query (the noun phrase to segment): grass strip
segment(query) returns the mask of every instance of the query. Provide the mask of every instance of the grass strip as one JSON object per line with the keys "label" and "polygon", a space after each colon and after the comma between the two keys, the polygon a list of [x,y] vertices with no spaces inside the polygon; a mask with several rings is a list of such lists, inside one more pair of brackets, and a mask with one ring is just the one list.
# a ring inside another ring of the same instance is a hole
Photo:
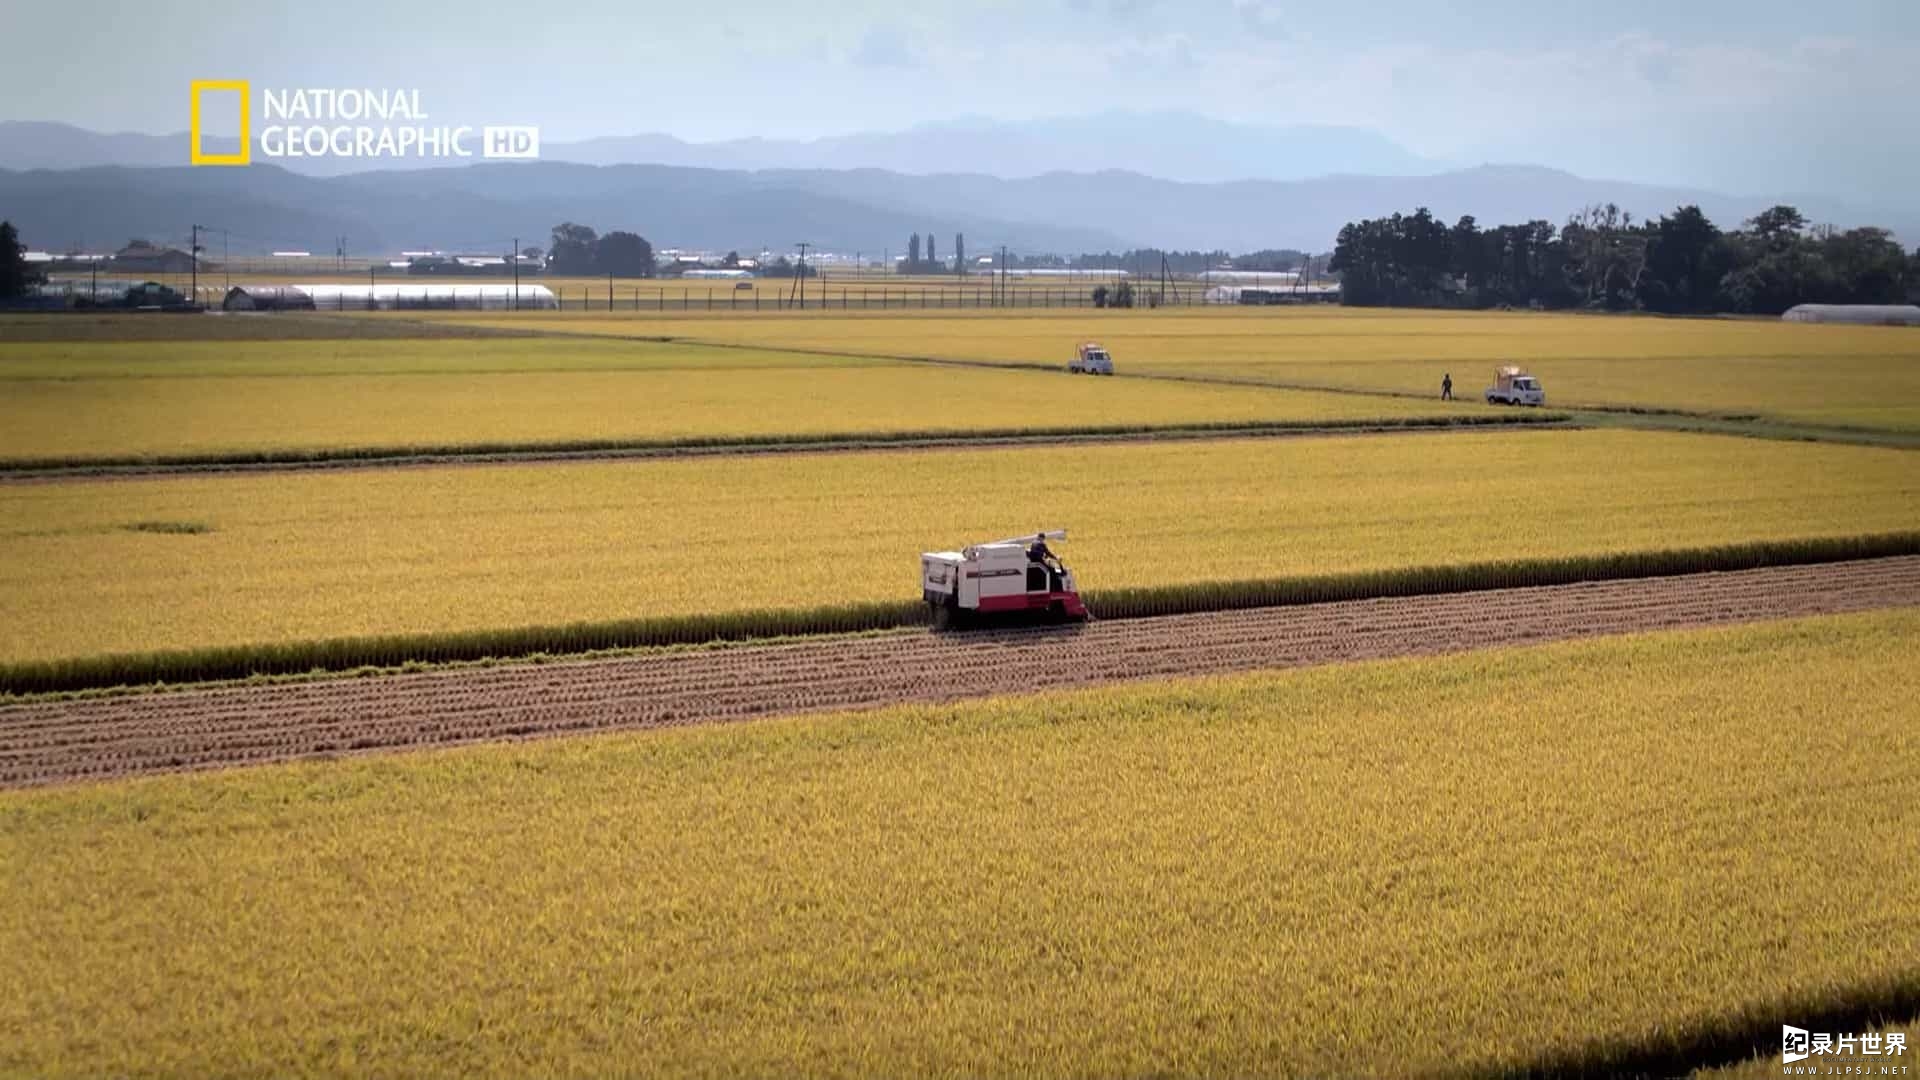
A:
{"label": "grass strip", "polygon": [[[929,611],[916,600],[614,620],[557,625],[355,637],[87,656],[0,664],[0,694],[20,695],[396,666],[569,655],[617,649],[879,630],[925,624]],[[1253,608],[1752,569],[1920,554],[1920,531],[1855,536],[1802,538],[1701,547],[1511,560],[1266,579],[1091,591],[1085,597],[1096,617],[1122,619]]]}
{"label": "grass strip", "polygon": [[1169,424],[1140,423],[1033,428],[923,429],[876,431],[710,435],[663,439],[601,439],[306,448],[272,448],[177,454],[21,457],[0,459],[0,474],[119,469],[198,468],[501,456],[669,453],[673,451],[800,446],[849,446],[927,442],[947,444],[973,441],[1207,433],[1229,435],[1274,432],[1376,429],[1471,428],[1564,423],[1569,414],[1554,412],[1259,421],[1234,420]]}

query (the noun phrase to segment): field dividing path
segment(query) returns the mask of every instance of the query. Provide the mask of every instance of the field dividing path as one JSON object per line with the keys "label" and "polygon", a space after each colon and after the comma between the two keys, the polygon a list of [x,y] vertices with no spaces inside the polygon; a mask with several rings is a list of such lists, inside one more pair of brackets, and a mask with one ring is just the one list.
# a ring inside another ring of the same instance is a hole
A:
{"label": "field dividing path", "polygon": [[1920,604],[1920,556],[1818,565],[1322,604],[957,634],[912,631],[551,663],[452,668],[429,672],[21,702],[0,707],[0,788],[597,731],[647,729],[795,713],[1061,689],[1105,683],[1450,652],[1628,632],[1719,625]]}

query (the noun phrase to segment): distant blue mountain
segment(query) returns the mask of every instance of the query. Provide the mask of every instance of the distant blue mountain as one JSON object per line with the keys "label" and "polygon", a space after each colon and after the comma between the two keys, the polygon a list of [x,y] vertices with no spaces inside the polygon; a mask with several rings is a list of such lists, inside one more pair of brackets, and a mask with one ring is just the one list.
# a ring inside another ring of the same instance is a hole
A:
{"label": "distant blue mountain", "polygon": [[843,135],[803,141],[757,139],[692,144],[666,135],[614,136],[552,146],[548,158],[593,164],[648,163],[731,169],[877,169],[906,174],[974,173],[1003,178],[1026,178],[1053,172],[1081,173],[1122,170],[1174,181],[1289,180],[1343,173],[1410,175],[1436,171],[1440,164],[1417,156],[1378,133],[1359,128],[1313,125],[1271,126],[1239,124],[1181,112],[1152,113],[1109,112],[1086,116],[1010,122],[973,118],[923,125],[899,132]]}
{"label": "distant blue mountain", "polygon": [[[1299,179],[1336,173],[1406,175],[1436,171],[1438,164],[1417,157],[1376,132],[1348,127],[1305,125],[1279,127],[1238,124],[1185,113],[1110,113],[1012,123],[970,118],[894,132],[843,135],[810,140],[749,139],[696,143],[661,134],[607,136],[574,143],[546,141],[542,159],[597,165],[648,164],[721,169],[878,169],[914,175],[961,172],[1020,179],[1052,172],[1092,172],[1118,169],[1176,181],[1205,182],[1246,179]],[[161,167],[189,164],[188,135],[102,134],[58,123],[0,122],[0,167],[65,169],[110,165]],[[278,163],[309,176],[365,170],[368,163],[322,159],[288,159]],[[446,162],[415,158],[381,162],[383,169],[443,166]],[[213,153],[231,152],[236,141],[209,137],[204,148]]]}
{"label": "distant blue mountain", "polygon": [[[28,244],[51,249],[117,247],[133,236],[178,239],[192,222],[220,226],[250,251],[278,247],[328,251],[342,234],[358,252],[392,252],[415,248],[500,250],[515,236],[537,244],[562,221],[639,231],[661,247],[783,249],[800,239],[840,252],[902,250],[910,233],[965,234],[971,250],[1074,253],[1151,246],[1249,251],[1264,248],[1328,250],[1345,222],[1426,206],[1447,220],[1470,214],[1487,225],[1543,219],[1558,223],[1586,205],[1613,203],[1645,219],[1693,202],[1728,229],[1778,201],[1795,204],[1815,223],[1888,227],[1910,245],[1920,238],[1920,211],[1867,206],[1815,195],[1732,196],[1709,191],[1590,179],[1539,166],[1495,165],[1406,175],[1301,167],[1304,178],[1195,182],[1148,175],[1150,151],[1118,136],[1141,121],[1125,113],[1018,126],[1030,143],[1004,138],[1006,125],[966,122],[950,128],[802,143],[753,140],[696,147],[699,155],[741,155],[739,164],[570,164],[565,155],[641,156],[662,136],[543,146],[545,161],[465,165],[410,163],[328,177],[305,175],[260,162],[244,169],[186,168],[186,136],[96,135],[63,125],[0,123],[0,216],[14,220]],[[1351,158],[1373,154],[1376,168],[1415,161],[1340,128],[1310,136],[1294,131],[1297,146],[1348,144]],[[924,170],[849,166],[897,153],[926,157]],[[997,175],[984,166],[995,152],[999,169],[1019,174],[1065,153],[1075,167],[1024,175]],[[1231,147],[1203,160],[1196,144],[1195,170],[1227,171]],[[784,156],[829,157],[836,167],[779,165]],[[1130,157],[1123,168],[1102,166],[1098,151]],[[1184,117],[1207,143],[1208,122]],[[690,145],[667,139],[656,157]],[[1268,154],[1287,140],[1261,142]]]}

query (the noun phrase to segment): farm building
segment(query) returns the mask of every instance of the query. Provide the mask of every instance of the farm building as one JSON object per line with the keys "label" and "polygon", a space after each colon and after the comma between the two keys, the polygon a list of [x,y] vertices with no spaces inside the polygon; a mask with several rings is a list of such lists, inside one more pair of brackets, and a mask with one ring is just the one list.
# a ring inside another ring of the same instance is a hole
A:
{"label": "farm building", "polygon": [[[190,253],[171,248],[161,248],[141,242],[135,242],[124,247],[113,256],[114,273],[153,273],[176,274],[190,273],[194,268],[195,260]],[[202,258],[199,268],[204,272],[212,265]]]}
{"label": "farm building", "polygon": [[1817,304],[1799,304],[1782,314],[1783,320],[1798,322],[1920,326],[1920,306],[1911,305]]}
{"label": "farm building", "polygon": [[529,309],[557,309],[558,303],[553,293],[543,285],[481,284],[386,285],[294,284],[282,288],[307,296],[318,310],[472,309],[503,310],[512,308]]}
{"label": "farm building", "polygon": [[250,285],[230,287],[221,304],[223,311],[315,310],[315,302],[311,296],[293,287],[270,285]]}

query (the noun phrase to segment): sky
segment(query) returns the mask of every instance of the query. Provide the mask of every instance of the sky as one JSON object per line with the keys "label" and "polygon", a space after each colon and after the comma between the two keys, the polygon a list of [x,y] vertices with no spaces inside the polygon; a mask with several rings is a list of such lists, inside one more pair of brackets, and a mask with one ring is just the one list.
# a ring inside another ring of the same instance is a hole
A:
{"label": "sky", "polygon": [[211,2],[121,7],[100,18],[75,19],[57,3],[19,4],[0,16],[15,43],[1,80],[0,119],[62,121],[98,130],[170,133],[186,129],[187,85],[193,79],[250,79],[255,86],[416,88],[434,122],[538,124],[546,141],[656,131],[698,142],[742,137],[807,138],[983,117],[1013,120],[1124,110],[1189,111],[1240,122],[1338,124],[1372,129],[1441,164],[1539,163],[1590,176],[1748,193],[1801,191],[1909,201],[1920,189],[1920,0],[1533,0],[1438,5],[1395,0],[971,0],[957,4],[757,0],[419,4],[341,0],[299,5]]}

